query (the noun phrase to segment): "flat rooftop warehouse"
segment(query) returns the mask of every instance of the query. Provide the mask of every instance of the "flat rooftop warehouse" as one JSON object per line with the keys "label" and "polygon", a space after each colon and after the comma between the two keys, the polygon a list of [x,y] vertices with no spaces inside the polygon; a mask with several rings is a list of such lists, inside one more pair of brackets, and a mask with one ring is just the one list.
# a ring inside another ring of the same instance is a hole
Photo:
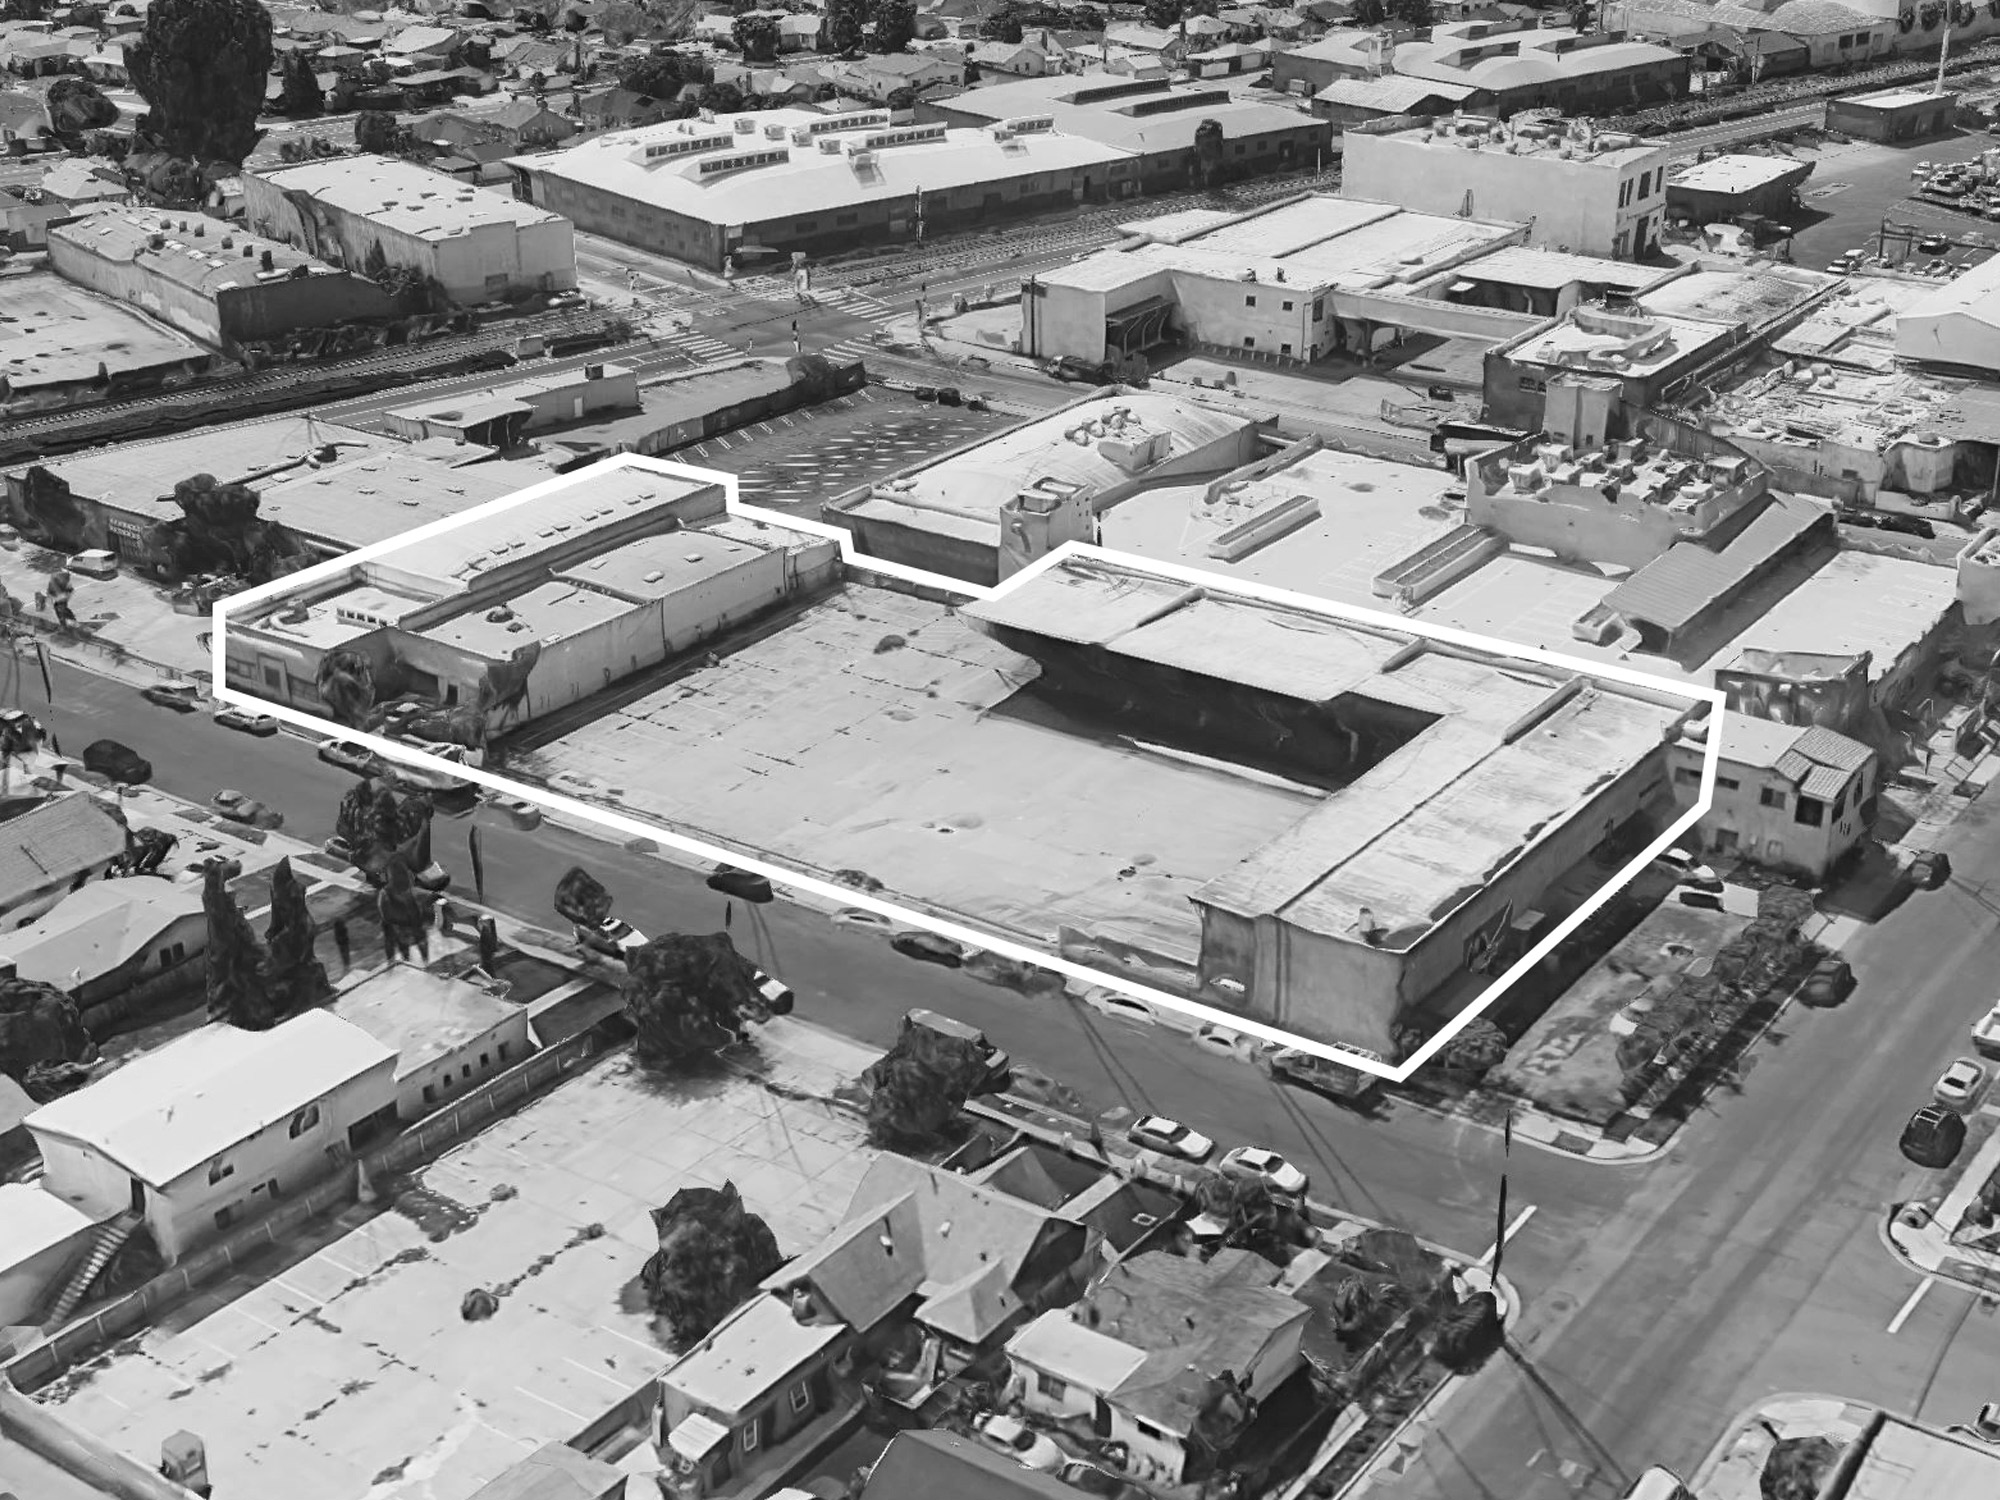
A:
{"label": "flat rooftop warehouse", "polygon": [[106,375],[113,380],[205,369],[212,358],[207,348],[152,319],[45,272],[31,272],[6,279],[7,332],[0,342],[0,395],[23,394],[39,389],[91,383]]}
{"label": "flat rooftop warehouse", "polygon": [[508,195],[468,186],[398,159],[374,155],[362,155],[261,170],[253,175],[281,193],[301,195],[400,234],[423,240],[447,239],[498,224],[527,228],[555,223],[559,216]]}

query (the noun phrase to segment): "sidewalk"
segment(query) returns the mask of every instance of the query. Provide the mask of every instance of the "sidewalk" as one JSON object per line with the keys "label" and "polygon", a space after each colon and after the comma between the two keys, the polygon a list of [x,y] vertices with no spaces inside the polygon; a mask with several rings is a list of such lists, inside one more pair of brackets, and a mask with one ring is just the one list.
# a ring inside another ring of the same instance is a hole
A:
{"label": "sidewalk", "polygon": [[[1821,1436],[1844,1448],[1861,1437],[1875,1414],[1876,1408],[1825,1396],[1785,1394],[1770,1398],[1738,1417],[1687,1483],[1699,1500],[1763,1500],[1761,1477],[1764,1464],[1780,1440]],[[1941,1496],[1937,1500],[1958,1500]]]}
{"label": "sidewalk", "polygon": [[1919,1203],[1892,1206],[1884,1232],[1891,1249],[1912,1269],[1990,1295],[2000,1278],[2000,1226],[1979,1227],[1962,1222],[1986,1183],[2000,1168],[2000,1117],[2000,1103],[1988,1103],[1974,1115],[1975,1129],[1983,1125],[1991,1132],[1958,1172],[1942,1199],[1933,1207]]}

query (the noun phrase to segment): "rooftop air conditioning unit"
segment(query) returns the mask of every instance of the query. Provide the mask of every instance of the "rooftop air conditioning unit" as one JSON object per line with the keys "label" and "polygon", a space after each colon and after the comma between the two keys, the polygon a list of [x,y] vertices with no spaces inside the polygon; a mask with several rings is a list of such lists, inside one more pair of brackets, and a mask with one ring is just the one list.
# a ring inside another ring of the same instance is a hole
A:
{"label": "rooftop air conditioning unit", "polygon": [[781,141],[785,139],[788,133],[786,127],[781,124],[766,125],[763,133],[766,139],[774,141]]}
{"label": "rooftop air conditioning unit", "polygon": [[867,150],[859,150],[850,154],[849,159],[851,165],[858,167],[872,165],[875,158],[874,152]]}
{"label": "rooftop air conditioning unit", "polygon": [[737,117],[733,123],[733,129],[736,134],[755,134],[757,127],[757,121],[751,116]]}
{"label": "rooftop air conditioning unit", "polygon": [[845,150],[847,143],[835,135],[822,135],[819,140],[819,148],[823,154],[839,155]]}

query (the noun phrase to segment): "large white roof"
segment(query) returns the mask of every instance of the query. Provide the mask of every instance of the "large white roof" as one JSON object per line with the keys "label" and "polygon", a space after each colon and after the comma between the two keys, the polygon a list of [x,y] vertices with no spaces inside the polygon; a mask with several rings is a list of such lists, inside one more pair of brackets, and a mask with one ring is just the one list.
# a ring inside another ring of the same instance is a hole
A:
{"label": "large white roof", "polygon": [[[873,150],[863,161],[822,150],[818,140],[792,145],[789,129],[834,118],[813,110],[776,110],[757,113],[754,132],[734,133],[731,122],[676,121],[601,136],[559,152],[510,159],[509,164],[540,177],[596,188],[700,222],[735,225],[834,211],[862,204],[1089,167],[1128,158],[1128,151],[1052,130],[997,140],[990,129],[946,128],[937,138]],[[717,149],[646,159],[645,147],[725,134],[735,136]],[[737,170],[703,173],[702,163],[741,152],[782,152],[778,160]],[[834,130],[831,138],[847,142],[903,127],[876,126]]]}
{"label": "large white roof", "polygon": [[145,1183],[161,1188],[335,1089],[378,1068],[387,1092],[397,1053],[359,1028],[323,1010],[310,1010],[264,1033],[211,1023],[30,1114],[24,1123],[32,1133],[57,1135],[92,1147]]}
{"label": "large white roof", "polygon": [[265,170],[251,174],[287,191],[302,192],[320,202],[413,237],[429,240],[451,238],[488,225],[505,223],[520,228],[560,221],[560,216],[502,193],[472,187],[403,161],[364,154]]}

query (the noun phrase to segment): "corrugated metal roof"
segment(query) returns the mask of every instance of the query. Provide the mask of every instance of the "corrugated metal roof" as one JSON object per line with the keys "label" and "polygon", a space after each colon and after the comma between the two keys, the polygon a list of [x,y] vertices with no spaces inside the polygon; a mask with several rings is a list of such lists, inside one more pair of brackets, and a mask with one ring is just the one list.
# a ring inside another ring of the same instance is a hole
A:
{"label": "corrugated metal roof", "polygon": [[1840,795],[1852,773],[1837,770],[1829,767],[1816,767],[1799,784],[1801,792],[1808,797],[1830,802]]}
{"label": "corrugated metal roof", "polygon": [[1827,524],[1828,510],[1809,502],[1779,496],[1725,547],[1716,552],[1692,542],[1680,542],[1617,586],[1602,601],[1609,610],[1670,632],[1684,628],[1704,611],[1749,580],[1762,567],[1814,527]]}
{"label": "corrugated metal roof", "polygon": [[1864,767],[1873,756],[1873,752],[1867,745],[1829,728],[1811,725],[1803,733],[1793,748],[1815,763],[1851,773]]}
{"label": "corrugated metal roof", "polygon": [[124,825],[87,793],[72,793],[46,802],[0,825],[0,904],[10,903],[54,885],[62,884],[124,852],[126,838]]}

